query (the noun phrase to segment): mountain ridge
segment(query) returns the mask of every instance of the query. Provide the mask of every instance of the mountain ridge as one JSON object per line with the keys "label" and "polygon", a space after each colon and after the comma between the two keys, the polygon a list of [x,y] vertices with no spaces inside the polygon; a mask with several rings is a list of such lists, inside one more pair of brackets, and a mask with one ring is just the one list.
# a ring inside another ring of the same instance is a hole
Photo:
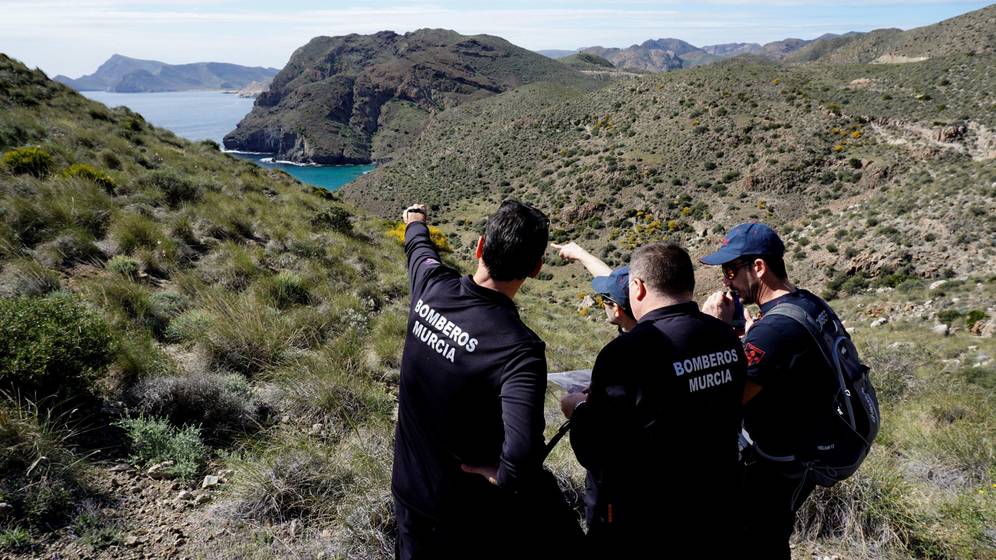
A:
{"label": "mountain ridge", "polygon": [[125,93],[183,91],[210,89],[240,89],[254,82],[267,82],[279,72],[276,68],[250,67],[226,63],[202,62],[174,65],[154,60],[137,59],[115,53],[93,73],[75,79],[62,75],[57,75],[53,79],[78,91],[107,91]]}
{"label": "mountain ridge", "polygon": [[465,36],[450,30],[424,29],[402,35],[388,31],[367,35],[354,34],[338,37],[317,37],[296,51],[265,93],[259,96],[253,109],[224,140],[226,148],[275,153],[289,161],[331,164],[381,162],[397,156],[420,131],[431,115],[475,99],[486,97],[532,82],[551,79],[588,88],[595,81],[576,70],[541,55],[516,46],[500,38],[485,35]]}

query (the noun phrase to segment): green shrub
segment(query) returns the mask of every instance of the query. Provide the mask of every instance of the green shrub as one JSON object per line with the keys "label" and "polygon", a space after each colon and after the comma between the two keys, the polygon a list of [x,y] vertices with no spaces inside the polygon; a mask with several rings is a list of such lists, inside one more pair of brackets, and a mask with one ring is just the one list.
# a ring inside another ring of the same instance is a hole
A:
{"label": "green shrub", "polygon": [[200,189],[187,178],[172,170],[157,170],[142,176],[138,183],[144,187],[154,188],[162,192],[167,203],[171,207],[175,207],[184,202],[197,200],[200,196]]}
{"label": "green shrub", "polygon": [[162,232],[158,224],[151,219],[136,213],[125,212],[110,227],[110,236],[117,241],[122,252],[128,254],[139,248],[147,248],[155,250],[162,249],[168,249],[172,242]]}
{"label": "green shrub", "polygon": [[282,271],[274,276],[266,279],[263,284],[264,295],[270,299],[277,308],[283,309],[296,304],[303,304],[308,302],[310,298],[310,293],[305,281],[299,274],[288,271]]}
{"label": "green shrub", "polygon": [[133,279],[137,276],[139,269],[139,262],[134,258],[123,255],[116,255],[107,261],[105,266],[107,270],[124,276]]}
{"label": "green shrub", "polygon": [[116,170],[121,169],[122,163],[118,155],[109,150],[103,150],[98,156],[100,160],[107,168]]}
{"label": "green shrub", "polygon": [[165,340],[172,343],[189,342],[195,341],[203,337],[211,326],[213,320],[211,315],[206,311],[202,309],[193,309],[182,313],[171,320],[167,326],[164,335]]}
{"label": "green shrub", "polygon": [[967,367],[960,370],[960,376],[967,382],[984,388],[990,390],[996,390],[996,368],[990,367]]}
{"label": "green shrub", "polygon": [[114,354],[115,346],[109,327],[101,317],[67,296],[54,296],[46,298],[21,298],[0,300],[0,382],[20,390],[69,391],[89,388],[94,379],[103,372]]}
{"label": "green shrub", "polygon": [[67,516],[72,506],[72,497],[68,488],[60,481],[52,481],[42,479],[26,493],[23,502],[23,508],[26,521],[33,526],[50,526],[54,523],[63,519]]}
{"label": "green shrub", "polygon": [[174,426],[199,426],[206,440],[213,442],[224,442],[259,427],[263,408],[245,378],[238,374],[195,373],[183,376],[152,377],[141,381],[129,391],[130,398],[135,404],[135,408],[144,415],[167,418]]}
{"label": "green shrub", "polygon": [[0,166],[10,173],[15,174],[28,174],[38,177],[43,177],[48,174],[53,165],[53,161],[51,155],[46,151],[38,147],[29,146],[14,149],[4,153],[0,161]]}
{"label": "green shrub", "polygon": [[340,206],[332,206],[323,210],[313,217],[311,221],[312,225],[319,227],[327,228],[338,232],[348,234],[352,232],[352,224],[350,220],[351,214],[344,208]]}
{"label": "green shrub", "polygon": [[173,375],[176,367],[172,360],[155,341],[148,331],[132,329],[127,331],[119,338],[119,347],[114,363],[116,370],[125,384],[131,383],[135,380],[154,376]]}
{"label": "green shrub", "polygon": [[113,179],[105,173],[96,169],[88,164],[78,164],[72,165],[61,173],[64,177],[78,178],[90,181],[105,189],[106,192],[112,193],[115,187],[115,183]]}
{"label": "green shrub", "polygon": [[968,312],[965,319],[966,326],[970,328],[975,325],[979,321],[983,321],[988,317],[986,312],[981,310],[976,309]]}
{"label": "green shrub", "polygon": [[19,527],[0,530],[0,551],[17,552],[28,548],[32,542],[31,536],[27,529]]}
{"label": "green shrub", "polygon": [[953,325],[955,322],[963,316],[961,312],[952,309],[949,309],[938,312],[937,317],[938,321],[945,324],[949,326]]}
{"label": "green shrub", "polygon": [[128,418],[115,423],[124,429],[130,443],[132,454],[129,461],[142,469],[162,462],[173,461],[173,465],[165,468],[164,472],[168,475],[189,481],[198,476],[202,471],[206,463],[208,451],[200,436],[200,429],[194,425],[176,429],[166,419],[141,416],[137,418]]}

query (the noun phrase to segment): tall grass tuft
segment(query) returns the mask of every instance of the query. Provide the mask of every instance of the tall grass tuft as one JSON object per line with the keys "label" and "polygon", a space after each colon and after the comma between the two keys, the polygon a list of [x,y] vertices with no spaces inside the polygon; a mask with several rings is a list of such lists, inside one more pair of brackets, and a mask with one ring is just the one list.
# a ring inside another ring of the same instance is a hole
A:
{"label": "tall grass tuft", "polygon": [[[70,442],[80,434],[74,410],[49,401],[32,401],[16,394],[0,393],[0,500],[12,506],[13,527],[49,527],[62,521],[70,513],[72,495],[80,491],[79,479],[85,467],[86,456],[78,454]],[[59,408],[65,412],[53,412]]]}
{"label": "tall grass tuft", "polygon": [[288,350],[300,340],[300,331],[288,318],[275,309],[260,303],[252,294],[207,295],[204,308],[214,317],[213,326],[206,334],[203,343],[213,365],[251,376],[282,363]]}
{"label": "tall grass tuft", "polygon": [[235,485],[236,513],[241,518],[266,521],[283,521],[305,516],[316,522],[330,522],[335,516],[338,502],[348,494],[353,480],[353,474],[336,456],[336,450],[313,440],[284,438],[270,448],[258,459],[236,465]]}

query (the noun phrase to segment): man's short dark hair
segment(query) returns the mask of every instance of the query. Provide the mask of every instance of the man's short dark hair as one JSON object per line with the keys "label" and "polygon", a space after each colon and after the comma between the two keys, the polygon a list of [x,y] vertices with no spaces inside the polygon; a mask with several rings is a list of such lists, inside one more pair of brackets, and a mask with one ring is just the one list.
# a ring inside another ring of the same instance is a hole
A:
{"label": "man's short dark hair", "polygon": [[742,258],[747,262],[753,263],[754,260],[759,259],[763,260],[765,263],[767,268],[779,279],[784,281],[788,279],[786,267],[783,257],[774,255],[749,255]]}
{"label": "man's short dark hair", "polygon": [[646,245],[637,249],[632,255],[630,265],[630,276],[641,279],[652,291],[662,295],[681,296],[693,293],[695,284],[694,271],[690,256],[683,248],[675,244],[660,242]]}
{"label": "man's short dark hair", "polygon": [[501,204],[497,211],[488,219],[483,236],[484,240],[482,258],[492,278],[499,281],[505,281],[525,279],[534,271],[547,248],[549,233],[549,220],[543,212],[531,206],[512,200],[507,200]]}

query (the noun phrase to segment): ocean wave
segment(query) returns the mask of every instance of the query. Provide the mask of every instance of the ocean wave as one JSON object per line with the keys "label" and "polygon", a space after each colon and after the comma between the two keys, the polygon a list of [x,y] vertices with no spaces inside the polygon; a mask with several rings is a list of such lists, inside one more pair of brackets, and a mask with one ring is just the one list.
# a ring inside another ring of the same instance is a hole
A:
{"label": "ocean wave", "polygon": [[[256,152],[252,151],[232,150],[223,148],[221,151],[224,153],[240,154],[249,155],[263,155],[272,154],[272,152]],[[271,159],[273,158],[268,158]]]}
{"label": "ocean wave", "polygon": [[319,164],[313,163],[304,163],[296,162],[285,160],[275,160],[272,158],[264,158],[259,161],[266,163],[288,165],[299,167],[323,167]]}

